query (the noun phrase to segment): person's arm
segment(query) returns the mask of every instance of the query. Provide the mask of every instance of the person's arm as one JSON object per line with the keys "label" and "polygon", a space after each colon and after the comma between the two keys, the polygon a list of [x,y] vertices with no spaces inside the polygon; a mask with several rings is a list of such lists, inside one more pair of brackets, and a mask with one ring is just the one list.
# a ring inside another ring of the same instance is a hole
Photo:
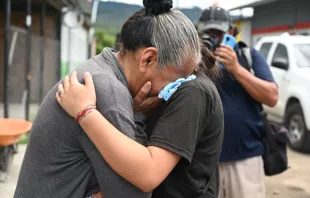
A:
{"label": "person's arm", "polygon": [[[143,198],[147,198],[151,197],[150,193],[146,193],[141,190],[122,177],[116,172],[115,172],[102,156],[93,143],[87,135],[82,129],[80,134],[79,141],[81,146],[86,155],[85,160],[90,161],[92,167],[86,166],[84,171],[94,171],[95,176],[98,183],[101,191],[104,195],[104,197],[126,197]],[[84,181],[79,181],[82,182]]]}
{"label": "person's arm", "polygon": [[136,137],[136,141],[143,145],[146,145],[147,141],[147,135],[145,132],[147,118],[148,114],[149,116],[153,110],[159,105],[162,100],[157,97],[149,97],[149,93],[151,90],[151,83],[147,82],[140,90],[137,95],[133,98],[133,102],[134,118],[137,129],[135,137]]}
{"label": "person's arm", "polygon": [[[82,127],[105,159],[114,170],[123,177],[144,191],[151,191],[157,187],[168,175],[182,157],[190,163],[195,150],[196,144],[199,137],[199,131],[202,131],[208,123],[208,118],[211,119],[213,115],[212,111],[213,107],[210,99],[204,96],[198,88],[190,87],[182,88],[175,93],[167,103],[159,121],[156,125],[147,148],[146,148],[127,138],[112,125],[98,112],[93,112],[80,122]],[[211,109],[206,109],[207,105]],[[175,122],[179,122],[176,126]]]}
{"label": "person's arm", "polygon": [[129,138],[118,130],[109,122],[104,118],[100,112],[96,111],[91,113],[82,120],[80,124],[89,137],[93,142],[104,158],[113,169],[119,174],[133,184],[145,192],[149,192],[155,189],[168,175],[176,165],[180,159],[180,156],[161,148],[151,146],[147,148]]}
{"label": "person's arm", "polygon": [[[120,92],[118,88],[109,91],[105,82],[103,87],[96,87],[97,93],[97,106],[99,110],[91,113],[81,120],[80,125],[91,139],[106,161],[112,168],[116,172],[121,176],[145,192],[149,192],[156,188],[168,175],[180,160],[180,156],[164,149],[156,147],[145,147],[130,138],[135,135],[136,128],[134,126],[133,112],[131,104],[128,100],[121,99],[129,96],[119,95],[107,103],[100,103],[100,100]],[[56,95],[57,101],[71,116],[75,116],[84,108],[88,105],[96,103],[96,94],[92,78],[89,74],[85,73],[85,86],[77,81],[75,73],[71,73],[70,79],[64,79],[63,86],[59,85],[59,91],[64,90],[60,97],[58,93]],[[104,115],[108,115],[115,114],[114,118],[114,122],[110,120],[113,124],[123,125],[125,127],[118,130],[99,112],[104,112]],[[95,85],[102,81],[102,78],[98,78]],[[108,85],[114,86],[112,82]]]}
{"label": "person's arm", "polygon": [[255,53],[253,59],[253,68],[255,71],[255,76],[253,75],[243,67],[239,64],[236,53],[233,49],[228,46],[222,45],[215,53],[220,57],[217,57],[217,60],[223,63],[228,71],[232,73],[236,79],[246,90],[255,100],[259,102],[267,105],[272,107],[276,105],[278,100],[278,86],[274,83],[272,75],[268,65],[262,55]]}
{"label": "person's arm", "polygon": [[278,98],[278,89],[277,85],[273,82],[269,82],[261,79],[257,77],[252,74],[242,66],[239,66],[239,69],[234,72],[233,74],[238,82],[241,84],[254,99],[259,102],[267,105],[271,107],[273,107],[277,104]]}
{"label": "person's arm", "polygon": [[[178,156],[162,149],[145,147],[146,142],[144,130],[144,125],[145,117],[141,115],[134,119],[133,108],[132,108],[129,96],[124,94],[113,99],[113,104],[107,104],[104,99],[108,93],[110,98],[113,91],[108,90],[108,83],[104,82],[105,86],[101,88],[101,95],[97,95],[97,106],[100,111],[100,117],[106,122],[97,122],[98,116],[93,121],[92,118],[94,112],[87,116],[80,124],[84,130],[96,146],[99,151],[107,162],[112,168],[116,172],[125,179],[145,192],[150,192],[163,181],[173,168],[177,162]],[[143,94],[138,94],[135,98],[134,102],[137,102],[139,98],[143,98]],[[87,123],[87,117],[90,117],[92,123]],[[94,130],[100,133],[90,133]],[[122,98],[121,102],[116,98]],[[145,90],[139,93],[148,92]],[[119,89],[117,94],[121,94]],[[100,125],[107,123],[109,125]],[[108,132],[105,136],[104,132]],[[126,149],[123,152],[122,148]],[[139,125],[136,127],[138,121]],[[129,100],[123,100],[127,98]],[[134,139],[132,136],[134,134]]]}
{"label": "person's arm", "polygon": [[[135,139],[137,129],[134,121],[131,96],[126,87],[122,85],[119,81],[115,82],[115,80],[103,75],[98,75],[94,77],[95,86],[98,91],[96,93],[98,111],[102,113],[114,126],[124,133],[124,136],[128,137],[128,139]],[[101,190],[105,197],[127,197],[148,198],[150,194],[144,192],[122,177],[118,173],[114,171],[102,156],[85,132],[81,128],[81,135],[79,135],[78,139],[81,146],[91,164]],[[89,171],[87,168],[85,171]]]}

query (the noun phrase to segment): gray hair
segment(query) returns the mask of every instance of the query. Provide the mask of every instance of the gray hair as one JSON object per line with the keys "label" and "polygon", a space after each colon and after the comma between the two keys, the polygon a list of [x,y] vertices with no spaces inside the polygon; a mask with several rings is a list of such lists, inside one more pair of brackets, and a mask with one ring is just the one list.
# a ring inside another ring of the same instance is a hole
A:
{"label": "gray hair", "polygon": [[201,51],[200,40],[196,29],[194,25],[184,14],[179,11],[175,10],[170,10],[172,11],[154,17],[153,29],[151,42],[154,47],[158,50],[158,62],[161,69],[168,66],[174,68],[181,69],[191,64],[198,65],[201,61]]}

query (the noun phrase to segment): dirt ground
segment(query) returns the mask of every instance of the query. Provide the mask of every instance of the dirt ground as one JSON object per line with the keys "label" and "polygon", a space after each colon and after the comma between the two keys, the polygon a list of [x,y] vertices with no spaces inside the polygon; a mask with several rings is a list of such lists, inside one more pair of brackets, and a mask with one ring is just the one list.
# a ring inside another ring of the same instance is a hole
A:
{"label": "dirt ground", "polygon": [[[310,155],[305,155],[294,152],[289,150],[289,159],[290,169],[284,173],[280,175],[271,177],[266,177],[266,186],[267,192],[266,198],[310,198]],[[0,198],[12,198],[13,196],[19,171],[25,150],[25,146],[21,145],[23,146],[19,146],[19,152],[16,156],[15,154],[13,162],[7,181],[4,183],[0,183]]]}
{"label": "dirt ground", "polygon": [[284,173],[277,176],[274,176],[266,179],[267,198],[310,198],[310,155],[306,155],[297,153],[289,150],[289,163],[290,169]]}

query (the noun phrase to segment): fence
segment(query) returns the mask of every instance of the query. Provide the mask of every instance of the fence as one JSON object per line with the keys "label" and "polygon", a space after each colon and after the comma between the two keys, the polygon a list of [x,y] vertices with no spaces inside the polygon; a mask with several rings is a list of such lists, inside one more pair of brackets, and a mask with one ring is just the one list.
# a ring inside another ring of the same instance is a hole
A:
{"label": "fence", "polygon": [[[40,56],[41,58],[41,42],[42,38],[39,36],[32,35],[31,40],[31,46],[26,46],[27,34],[25,30],[15,27],[11,27],[9,37],[9,41],[10,45],[9,50],[9,60],[8,87],[9,117],[25,119],[25,115],[26,99],[28,92],[26,88],[26,78],[30,78],[30,91],[29,110],[30,114],[29,117],[32,121],[41,102],[41,97],[40,90],[43,89],[42,95],[45,96],[48,92],[55,84],[59,80],[60,57],[60,42],[57,40],[43,37],[44,49],[44,66],[42,72]],[[30,76],[25,76],[26,60],[27,50],[31,50],[30,61],[31,59],[30,70]],[[0,117],[3,117],[3,106],[1,103],[0,110]],[[3,88],[3,76],[7,74],[1,74],[1,82],[0,84]],[[0,93],[0,101],[3,101],[3,89]],[[1,39],[3,42],[3,32],[0,32]],[[3,62],[3,57],[0,56],[1,62],[0,66]]]}

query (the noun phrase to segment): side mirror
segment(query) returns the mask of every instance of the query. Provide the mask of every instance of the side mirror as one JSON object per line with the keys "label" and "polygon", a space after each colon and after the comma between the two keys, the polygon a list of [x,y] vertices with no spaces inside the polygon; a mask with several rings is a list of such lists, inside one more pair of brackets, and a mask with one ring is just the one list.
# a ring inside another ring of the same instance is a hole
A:
{"label": "side mirror", "polygon": [[289,66],[288,59],[284,58],[275,58],[272,62],[271,66],[281,69],[286,70],[288,70]]}

